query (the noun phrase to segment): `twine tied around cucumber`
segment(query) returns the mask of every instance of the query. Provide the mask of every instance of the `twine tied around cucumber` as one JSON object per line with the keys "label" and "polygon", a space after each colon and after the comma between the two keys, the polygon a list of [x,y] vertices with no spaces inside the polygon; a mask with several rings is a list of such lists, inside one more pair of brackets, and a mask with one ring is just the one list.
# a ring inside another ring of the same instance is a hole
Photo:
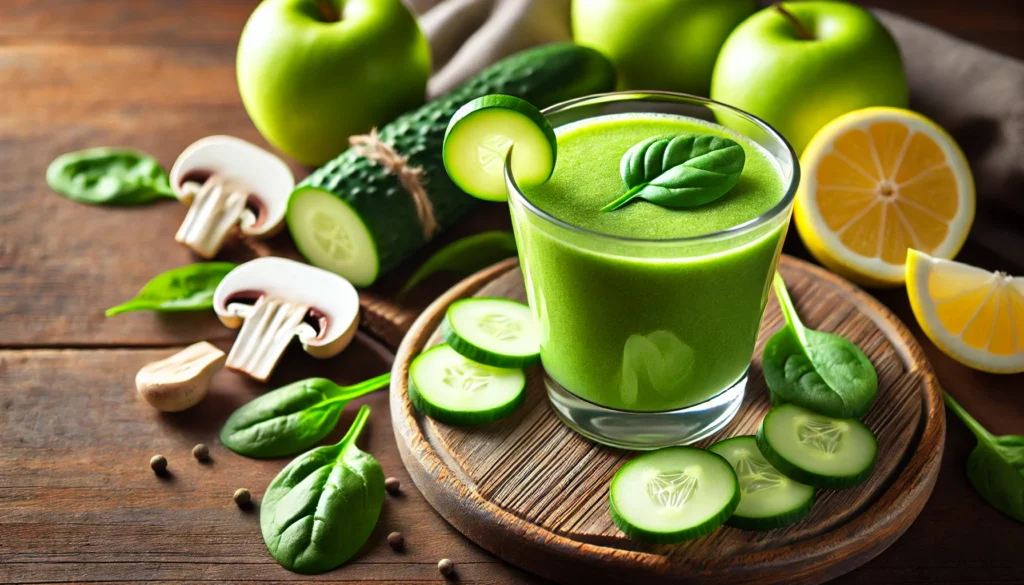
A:
{"label": "twine tied around cucumber", "polygon": [[380,164],[391,174],[396,175],[403,189],[412,197],[425,239],[429,240],[437,228],[437,224],[432,204],[425,189],[423,179],[423,168],[409,165],[408,157],[400,154],[379,138],[376,128],[372,128],[369,134],[350,136],[349,141],[350,145],[357,154]]}

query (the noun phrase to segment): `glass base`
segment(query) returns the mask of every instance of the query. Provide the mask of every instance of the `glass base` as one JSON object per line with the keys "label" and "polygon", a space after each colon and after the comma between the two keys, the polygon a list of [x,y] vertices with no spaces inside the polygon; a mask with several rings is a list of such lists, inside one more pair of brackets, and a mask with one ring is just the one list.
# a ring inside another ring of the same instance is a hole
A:
{"label": "glass base", "polygon": [[593,441],[617,448],[633,450],[648,450],[675,445],[687,445],[702,440],[724,427],[737,413],[744,397],[747,375],[746,370],[741,377],[724,391],[704,402],[674,411],[648,412],[633,412],[610,409],[579,398],[552,379],[545,372],[544,378],[549,400],[557,416],[571,429]]}

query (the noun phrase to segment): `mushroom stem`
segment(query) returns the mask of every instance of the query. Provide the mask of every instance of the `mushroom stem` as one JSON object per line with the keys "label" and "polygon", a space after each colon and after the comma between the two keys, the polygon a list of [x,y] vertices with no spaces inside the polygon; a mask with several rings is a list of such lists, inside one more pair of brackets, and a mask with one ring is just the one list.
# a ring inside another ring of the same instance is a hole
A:
{"label": "mushroom stem", "polygon": [[136,375],[136,387],[139,395],[151,405],[164,412],[176,412],[187,409],[201,401],[208,391],[212,378],[225,365],[225,353],[206,341],[193,344],[177,353],[164,359],[145,365]]}
{"label": "mushroom stem", "polygon": [[251,308],[240,305],[231,305],[244,320],[238,335],[227,358],[226,367],[239,371],[264,382],[270,375],[292,338],[301,333],[306,326],[304,320],[310,306],[285,302],[262,295]]}
{"label": "mushroom stem", "polygon": [[246,209],[247,192],[241,185],[228,181],[217,175],[213,175],[195,192],[185,218],[175,236],[176,241],[185,245],[204,258],[212,258],[217,254],[233,228],[238,225],[243,213]]}

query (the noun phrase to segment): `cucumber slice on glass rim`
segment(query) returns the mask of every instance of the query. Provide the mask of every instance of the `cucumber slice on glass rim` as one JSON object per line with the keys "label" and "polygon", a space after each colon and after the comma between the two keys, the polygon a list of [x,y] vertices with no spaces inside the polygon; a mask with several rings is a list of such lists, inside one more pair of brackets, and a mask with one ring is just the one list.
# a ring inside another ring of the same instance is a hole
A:
{"label": "cucumber slice on glass rim", "polygon": [[423,414],[442,423],[459,426],[484,424],[496,421],[510,414],[525,402],[525,376],[523,370],[497,368],[472,361],[459,354],[447,344],[442,344],[428,350],[415,358],[409,367],[409,397],[414,407]]}
{"label": "cucumber slice on glass rim", "polygon": [[735,470],[738,477],[740,489],[740,503],[726,524],[746,530],[769,530],[779,528],[800,520],[810,512],[815,500],[815,488],[795,481],[784,475],[767,462],[759,450],[754,436],[746,435],[727,439],[710,446],[708,450],[723,456]]}
{"label": "cucumber slice on glass rim", "polygon": [[622,466],[612,479],[609,496],[611,517],[617,526],[630,537],[653,543],[672,543],[699,538],[712,532],[727,520],[740,502],[740,490],[737,475],[726,459],[716,453],[691,447],[668,447],[640,455]]}
{"label": "cucumber slice on glass rim", "polygon": [[800,406],[789,403],[775,407],[766,414],[757,432],[756,439],[757,446],[768,462],[791,479],[811,486],[827,488],[848,488],[859,484],[871,474],[877,457],[877,440],[868,427],[856,419],[838,419],[818,414]]}
{"label": "cucumber slice on glass rim", "polygon": [[463,356],[482,364],[504,368],[523,368],[538,362],[540,348],[539,331],[532,313],[527,305],[502,298],[470,298],[454,302],[449,307],[442,325],[442,335],[451,347]]}
{"label": "cucumber slice on glass rim", "polygon": [[459,188],[477,198],[490,201],[506,201],[507,195],[504,173],[505,160],[511,148],[511,162],[512,172],[518,184],[526,187],[539,185],[547,180],[554,170],[556,155],[556,138],[550,123],[538,109],[525,100],[507,95],[495,94],[477,98],[463,105],[454,115],[447,128],[442,149],[442,159],[448,175]]}

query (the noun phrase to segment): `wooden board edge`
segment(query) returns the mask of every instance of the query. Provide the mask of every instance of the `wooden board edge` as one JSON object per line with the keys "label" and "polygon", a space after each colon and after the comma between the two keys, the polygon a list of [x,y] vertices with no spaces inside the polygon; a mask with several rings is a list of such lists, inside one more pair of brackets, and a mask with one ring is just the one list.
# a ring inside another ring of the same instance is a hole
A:
{"label": "wooden board edge", "polygon": [[[419,427],[419,417],[406,399],[408,365],[443,319],[445,308],[457,299],[473,294],[493,279],[519,265],[513,257],[473,275],[445,292],[418,317],[397,350],[393,368],[390,399],[393,428],[401,457],[415,484],[432,506],[456,529],[493,554],[541,576],[570,584],[584,577],[598,583],[618,583],[624,578],[636,578],[636,564],[642,560],[653,577],[671,578],[678,567],[664,557],[580,542],[533,525],[481,498],[434,453]],[[886,307],[858,287],[823,269],[783,254],[779,268],[803,270],[848,291],[874,322],[901,346],[896,347],[909,370],[918,370],[921,376],[923,428],[916,447],[900,473],[864,513],[829,533],[848,543],[843,547],[844,559],[836,560],[837,549],[812,539],[792,546],[786,559],[772,561],[759,552],[730,557],[727,565],[710,564],[692,569],[686,577],[721,578],[726,570],[732,585],[765,583],[764,571],[776,572],[778,581],[794,585],[816,585],[839,576],[869,561],[890,546],[920,514],[936,483],[943,450],[945,423],[944,408],[938,382],[922,349],[901,321]],[[584,575],[575,561],[581,553],[600,562],[601,571]],[[515,541],[497,542],[491,525],[495,520],[511,533]],[[873,510],[882,521],[869,524],[867,510]],[[547,561],[538,565],[537,556]],[[460,498],[471,500],[468,507]]]}

